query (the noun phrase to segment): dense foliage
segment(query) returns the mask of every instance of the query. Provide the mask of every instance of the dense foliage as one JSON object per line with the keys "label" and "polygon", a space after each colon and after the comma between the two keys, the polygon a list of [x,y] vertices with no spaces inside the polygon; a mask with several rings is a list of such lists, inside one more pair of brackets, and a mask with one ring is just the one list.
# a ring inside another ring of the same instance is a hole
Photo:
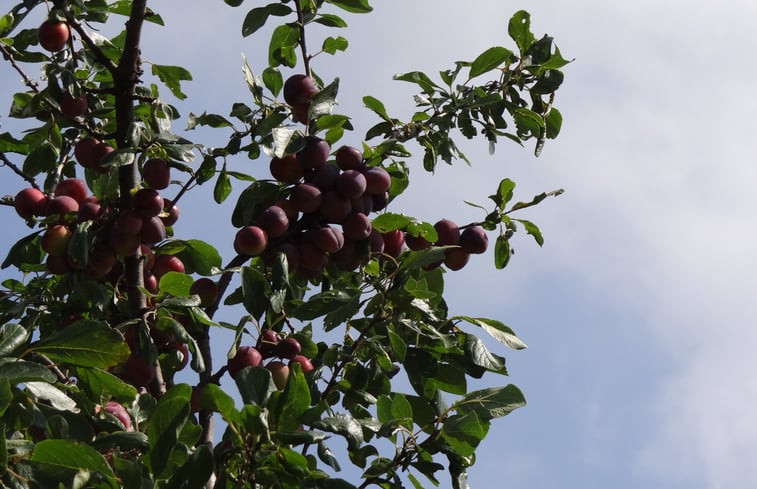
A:
{"label": "dense foliage", "polygon": [[[528,12],[517,11],[507,25],[513,48],[496,46],[431,76],[415,70],[395,77],[418,87],[415,113],[407,122],[393,117],[378,98],[365,95],[363,102],[378,118],[358,148],[339,142],[354,129],[350,116],[337,113],[338,77],[315,71],[317,56],[337,55],[349,46],[344,36],[306,37],[314,23],[342,33],[346,14],[370,14],[368,0],[281,0],[247,10],[241,28],[242,36],[258,35],[264,25],[277,22],[267,43],[268,65],[259,71],[242,65],[251,100],[230,102],[229,114],[192,114],[183,121],[160,93],[164,88],[181,100],[191,75],[184,67],[144,63],[153,48],[140,42],[143,22],[163,25],[158,2],[148,6],[146,0],[23,0],[0,18],[0,52],[18,78],[2,82],[16,130],[0,133],[0,156],[6,179],[18,179],[18,194],[4,197],[4,222],[26,223],[30,233],[9,249],[1,268],[15,271],[0,289],[0,478],[11,488],[87,487],[168,488],[423,487],[446,471],[455,488],[467,487],[466,473],[492,420],[526,404],[520,389],[499,380],[507,374],[504,358],[486,348],[481,332],[516,350],[526,346],[500,320],[451,314],[443,295],[445,279],[487,250],[492,235],[495,267],[504,268],[512,255],[511,238],[521,229],[542,244],[540,229],[519,214],[559,190],[517,202],[512,181],[504,177],[495,187],[479,221],[462,225],[445,218],[431,224],[404,214],[392,204],[397,195],[411,191],[408,167],[414,150],[428,172],[439,163],[466,159],[453,139],[483,137],[492,149],[501,138],[534,145],[537,155],[546,140],[558,135],[563,117],[552,105],[566,62],[549,36],[533,36]],[[212,186],[215,204],[237,195],[229,226],[237,256],[224,258],[207,242],[175,233],[181,203],[200,185]],[[231,162],[243,158],[269,160],[271,177],[260,179],[233,169]],[[228,143],[214,148],[188,139],[201,127],[221,130]],[[241,305],[246,313],[234,324],[214,319],[219,307]],[[470,392],[467,380],[494,373],[490,387]],[[210,340],[223,327],[235,332],[233,344],[222,346]],[[126,18],[124,31],[109,39],[98,32],[101,24],[119,25]],[[240,7],[243,0],[228,0],[206,9]],[[40,25],[30,25],[41,9],[47,19]],[[144,83],[146,68],[156,83]],[[185,123],[181,136],[173,127]]]}

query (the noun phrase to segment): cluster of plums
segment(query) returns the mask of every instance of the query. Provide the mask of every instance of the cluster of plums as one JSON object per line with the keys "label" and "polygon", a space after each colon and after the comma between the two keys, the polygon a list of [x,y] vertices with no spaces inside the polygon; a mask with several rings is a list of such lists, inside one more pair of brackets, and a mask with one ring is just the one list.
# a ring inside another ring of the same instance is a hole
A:
{"label": "cluster of plums", "polygon": [[[310,360],[302,354],[301,345],[297,339],[292,336],[282,337],[273,330],[267,330],[260,336],[256,346],[242,346],[238,348],[234,357],[228,360],[227,369],[232,378],[236,378],[237,374],[244,368],[249,367],[263,366],[270,371],[277,388],[282,389],[285,385],[288,377],[291,363],[297,363],[301,365],[303,372],[309,372],[314,368]],[[263,365],[264,360],[269,361]]]}
{"label": "cluster of plums", "polygon": [[[341,146],[330,161],[331,147],[327,141],[311,135],[307,137],[304,147],[295,154],[271,158],[269,169],[273,178],[286,186],[287,194],[261,211],[250,224],[239,229],[235,237],[234,246],[238,253],[251,256],[270,255],[281,252],[286,255],[290,271],[298,271],[307,276],[319,274],[330,261],[342,270],[354,270],[373,253],[397,257],[404,249],[407,234],[399,230],[381,234],[374,229],[368,216],[371,212],[383,210],[388,203],[391,175],[379,166],[367,167],[360,150],[350,146]],[[471,253],[483,253],[487,246],[487,236],[480,226],[467,227],[462,232],[452,221],[444,219],[434,225],[440,238],[434,243],[407,235],[407,244],[410,249],[421,249],[432,244],[461,246],[447,251],[444,262],[448,268],[456,270],[465,265]],[[296,119],[303,121],[301,114],[307,114],[310,100],[317,90],[312,79],[304,75],[293,75],[284,83],[284,99],[292,106]]]}

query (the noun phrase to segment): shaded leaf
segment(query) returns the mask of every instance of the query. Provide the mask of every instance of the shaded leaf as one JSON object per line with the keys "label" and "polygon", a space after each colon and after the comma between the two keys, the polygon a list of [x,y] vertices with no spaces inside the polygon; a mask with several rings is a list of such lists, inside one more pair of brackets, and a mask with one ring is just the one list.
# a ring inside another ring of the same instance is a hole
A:
{"label": "shaded leaf", "polygon": [[503,47],[496,46],[488,49],[479,55],[471,64],[469,74],[469,79],[473,78],[496,68],[506,63],[514,55],[511,51]]}
{"label": "shaded leaf", "polygon": [[490,419],[504,416],[516,409],[526,405],[526,401],[522,393],[516,386],[510,384],[504,387],[487,388],[469,393],[452,405],[452,407],[462,413],[476,412],[483,419]]}
{"label": "shaded leaf", "polygon": [[177,66],[172,66],[152,64],[152,74],[158,77],[169,89],[173,94],[173,95],[182,100],[186,98],[186,96],[181,90],[181,81],[188,81],[192,80],[191,74],[184,68]]}
{"label": "shaded leaf", "polygon": [[66,328],[31,345],[31,350],[45,355],[53,361],[84,367],[96,367],[106,369],[121,363],[125,361],[130,352],[129,348],[121,334],[103,322],[90,320],[79,320]]}

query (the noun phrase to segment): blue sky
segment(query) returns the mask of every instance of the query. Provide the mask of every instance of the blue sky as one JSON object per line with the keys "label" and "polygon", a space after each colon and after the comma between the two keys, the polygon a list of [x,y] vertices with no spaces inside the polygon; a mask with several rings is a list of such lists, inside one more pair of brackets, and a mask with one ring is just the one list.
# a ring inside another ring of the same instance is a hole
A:
{"label": "blue sky", "polygon": [[[566,193],[526,212],[541,228],[547,241],[540,249],[525,235],[515,241],[516,255],[506,271],[493,271],[490,255],[473,260],[463,271],[448,275],[448,301],[452,313],[494,317],[512,326],[530,347],[526,351],[506,352],[512,381],[523,389],[530,405],[494,423],[470,476],[471,487],[492,487],[492,483],[512,489],[571,488],[749,488],[757,476],[757,418],[752,407],[757,399],[757,383],[753,379],[757,343],[754,251],[757,168],[754,164],[754,99],[751,92],[755,77],[753,22],[757,8],[752,2],[732,0],[712,5],[670,0],[623,2],[591,0],[525,2],[521,1],[375,0],[375,14],[348,17],[350,49],[336,58],[317,57],[314,67],[323,78],[341,77],[340,112],[353,115],[357,131],[344,142],[355,144],[375,120],[360,104],[366,93],[382,99],[391,113],[406,115],[411,111],[412,86],[391,80],[392,74],[417,69],[433,74],[460,59],[470,60],[491,45],[511,46],[506,35],[507,18],[521,7],[531,12],[533,33],[553,35],[564,56],[574,59],[555,103],[566,119],[559,140],[549,142],[540,158],[512,144],[502,143],[491,158],[483,141],[462,145],[474,164],[440,168],[433,178],[423,175],[416,157],[412,193],[396,207],[430,221],[445,217],[466,221],[480,216],[462,200],[484,202],[500,178],[511,177],[518,183],[517,196],[525,199],[538,192],[564,188]],[[191,98],[181,111],[228,113],[231,101],[247,97],[239,70],[242,51],[259,72],[267,45],[265,33],[239,41],[238,32],[245,6],[233,10],[216,1],[217,12],[181,1],[156,2],[169,27],[146,31],[145,60],[187,66],[196,80],[185,87]],[[179,221],[181,235],[210,240],[227,256],[231,256],[231,228],[216,209],[204,219]],[[14,193],[21,185],[6,175],[0,183],[0,193]],[[20,226],[0,238],[6,244],[24,234]],[[0,79],[14,80],[3,64]],[[7,100],[0,100],[1,115],[7,114]],[[2,118],[3,131],[13,122]],[[239,166],[264,164],[239,161]]]}

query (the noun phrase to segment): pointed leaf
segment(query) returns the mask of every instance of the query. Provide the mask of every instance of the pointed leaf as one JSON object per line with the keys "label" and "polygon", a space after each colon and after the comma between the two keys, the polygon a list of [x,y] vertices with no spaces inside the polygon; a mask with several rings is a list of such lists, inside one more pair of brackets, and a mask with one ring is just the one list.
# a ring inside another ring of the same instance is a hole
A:
{"label": "pointed leaf", "polygon": [[103,322],[91,320],[79,320],[66,328],[32,345],[31,350],[45,355],[53,361],[65,363],[70,365],[108,369],[125,361],[130,351],[122,335]]}
{"label": "pointed leaf", "polygon": [[488,388],[472,392],[468,394],[453,404],[453,408],[462,413],[476,412],[483,419],[490,419],[504,416],[516,409],[526,405],[526,401],[521,391],[515,386],[511,384],[504,387]]}

